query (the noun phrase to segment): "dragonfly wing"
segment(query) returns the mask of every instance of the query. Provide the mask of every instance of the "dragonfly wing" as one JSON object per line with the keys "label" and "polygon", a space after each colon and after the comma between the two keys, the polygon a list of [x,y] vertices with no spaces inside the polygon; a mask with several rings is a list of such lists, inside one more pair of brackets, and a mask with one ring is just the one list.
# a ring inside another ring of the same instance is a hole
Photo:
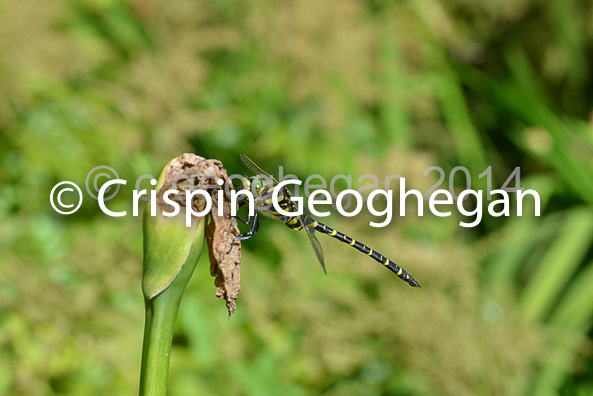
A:
{"label": "dragonfly wing", "polygon": [[[323,250],[321,244],[318,240],[315,235],[315,230],[309,227],[310,223],[311,223],[310,218],[311,219],[307,212],[300,218],[305,229],[309,240],[318,260],[320,263],[325,274],[326,272],[327,274],[324,262],[324,257]],[[273,180],[276,186],[279,182],[271,175],[263,170],[248,157],[244,154],[240,153],[240,158],[245,165],[256,175],[263,175]]]}
{"label": "dragonfly wing", "polygon": [[324,255],[323,250],[321,244],[318,240],[315,235],[315,230],[309,227],[305,226],[305,230],[307,234],[309,240],[319,262],[320,263],[325,274],[327,273],[324,262]]}
{"label": "dragonfly wing", "polygon": [[278,181],[271,175],[263,170],[248,157],[246,155],[241,153],[240,158],[242,161],[254,174],[259,175],[264,175],[270,178],[274,181],[274,184],[278,184]]}

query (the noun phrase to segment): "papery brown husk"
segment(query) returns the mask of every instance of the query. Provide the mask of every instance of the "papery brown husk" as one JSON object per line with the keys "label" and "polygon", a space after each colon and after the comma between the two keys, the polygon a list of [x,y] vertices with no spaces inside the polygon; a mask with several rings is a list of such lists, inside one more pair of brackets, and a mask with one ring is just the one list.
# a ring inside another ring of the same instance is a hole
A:
{"label": "papery brown husk", "polygon": [[[226,301],[229,317],[236,311],[236,302],[240,289],[240,272],[241,250],[240,242],[236,242],[231,252],[229,252],[233,239],[239,236],[240,232],[234,217],[230,216],[231,210],[230,201],[224,192],[223,197],[223,216],[218,216],[218,191],[222,189],[231,190],[232,184],[221,162],[217,160],[209,160],[191,153],[186,153],[174,159],[168,164],[165,179],[162,187],[157,194],[157,201],[160,207],[168,211],[173,210],[163,199],[164,192],[170,189],[177,189],[180,193],[176,195],[170,195],[170,199],[178,202],[181,207],[185,207],[185,190],[191,191],[199,189],[208,191],[212,198],[212,208],[210,212],[210,220],[206,230],[206,240],[208,247],[210,263],[210,273],[215,278],[216,296]],[[202,211],[205,207],[206,202],[198,196],[192,202],[193,210]],[[224,180],[223,186],[217,184],[217,180]]]}

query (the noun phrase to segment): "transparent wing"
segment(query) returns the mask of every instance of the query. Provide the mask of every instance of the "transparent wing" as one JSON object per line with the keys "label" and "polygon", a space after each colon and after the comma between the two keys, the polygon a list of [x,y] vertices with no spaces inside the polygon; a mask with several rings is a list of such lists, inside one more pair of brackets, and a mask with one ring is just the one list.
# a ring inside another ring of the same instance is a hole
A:
{"label": "transparent wing", "polygon": [[324,262],[324,255],[323,250],[321,244],[318,240],[315,235],[315,230],[305,225],[305,230],[309,240],[319,262],[320,263],[325,274],[327,274]]}
{"label": "transparent wing", "polygon": [[[312,223],[312,219],[305,209],[305,212],[300,218],[304,227],[310,243],[320,264],[325,273],[327,273],[324,262],[324,255],[323,250],[321,244],[318,240],[315,235],[315,229],[308,227]],[[262,169],[249,158],[244,154],[240,153],[240,158],[245,165],[256,175],[264,175],[272,179],[276,185],[278,182],[273,176],[266,172]]]}
{"label": "transparent wing", "polygon": [[315,221],[305,207],[303,207],[303,214],[299,217],[304,227],[310,243],[321,266],[325,274],[327,274],[324,261],[324,255],[321,243],[318,240],[315,235],[315,229],[311,227],[312,223]]}
{"label": "transparent wing", "polygon": [[262,169],[249,158],[244,154],[240,153],[240,158],[245,165],[254,173],[257,175],[264,175],[270,178],[274,181],[275,184],[278,184],[278,182],[273,176],[266,172]]}

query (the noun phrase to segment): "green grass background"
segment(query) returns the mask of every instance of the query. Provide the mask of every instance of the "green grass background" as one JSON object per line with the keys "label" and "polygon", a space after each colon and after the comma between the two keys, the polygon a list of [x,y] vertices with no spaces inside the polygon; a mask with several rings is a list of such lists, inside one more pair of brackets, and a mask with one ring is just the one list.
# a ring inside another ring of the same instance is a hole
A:
{"label": "green grass background", "polygon": [[[140,217],[108,218],[87,195],[79,212],[65,218],[49,206],[49,192],[58,181],[69,180],[83,186],[87,171],[98,165],[110,165],[128,182],[109,207],[130,210],[133,181],[141,174],[157,175],[169,160],[186,151],[221,160],[230,173],[246,172],[237,155],[242,152],[273,173],[280,165],[299,176],[349,174],[404,175],[408,185],[426,192],[437,180],[436,172],[422,175],[430,165],[449,171],[460,164],[470,170],[473,189],[487,187],[478,175],[491,165],[494,187],[501,187],[515,167],[521,167],[521,187],[539,191],[543,216],[496,218],[485,215],[480,227],[465,230],[457,225],[463,217],[395,216],[388,228],[370,228],[371,215],[348,219],[335,215],[326,221],[397,261],[421,282],[423,289],[412,289],[362,255],[322,235],[329,275],[324,277],[304,236],[272,221],[264,221],[257,237],[243,244],[242,286],[237,313],[228,321],[224,303],[217,299],[205,256],[198,266],[181,306],[172,353],[170,395],[587,395],[592,393],[593,255],[593,133],[592,129],[593,3],[578,0],[414,1],[128,0],[0,0],[0,395],[128,395],[137,393],[143,324]],[[453,182],[458,192],[466,185],[460,172]]]}

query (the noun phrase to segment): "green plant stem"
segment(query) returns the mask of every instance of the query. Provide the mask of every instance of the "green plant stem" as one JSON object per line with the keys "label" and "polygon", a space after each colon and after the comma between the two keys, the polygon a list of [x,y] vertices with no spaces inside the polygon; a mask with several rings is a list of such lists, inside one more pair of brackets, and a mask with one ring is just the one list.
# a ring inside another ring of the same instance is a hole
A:
{"label": "green plant stem", "polygon": [[145,301],[146,310],[144,340],[142,358],[141,378],[140,387],[140,395],[148,395],[155,396],[167,394],[167,385],[169,361],[174,329],[179,303],[181,298],[173,295],[166,290],[153,299]]}
{"label": "green plant stem", "polygon": [[205,221],[202,221],[197,232],[197,241],[191,250],[186,262],[177,276],[165,290],[151,299],[145,297],[146,315],[140,379],[140,396],[166,396],[167,392],[169,361],[176,319],[181,299],[186,286],[192,275],[203,248],[203,230]]}

